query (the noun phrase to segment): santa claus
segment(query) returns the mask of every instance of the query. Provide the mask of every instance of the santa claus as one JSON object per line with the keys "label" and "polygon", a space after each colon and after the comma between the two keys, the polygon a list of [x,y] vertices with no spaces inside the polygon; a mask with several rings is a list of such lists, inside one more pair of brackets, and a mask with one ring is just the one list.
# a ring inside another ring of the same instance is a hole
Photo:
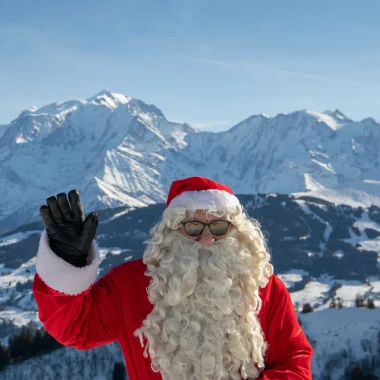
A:
{"label": "santa claus", "polygon": [[192,177],[173,182],[162,219],[152,230],[152,237],[142,259],[125,263],[113,269],[104,277],[96,281],[99,260],[99,253],[94,239],[98,220],[94,211],[85,219],[78,192],[74,190],[68,194],[70,205],[65,193],[47,199],[47,205],[41,206],[40,213],[46,230],[42,234],[36,262],[37,273],[32,288],[38,305],[39,317],[47,331],[64,345],[85,350],[117,340],[123,351],[130,380],[238,380],[242,379],[285,380],[311,379],[311,365],[312,349],[298,322],[289,293],[283,283],[274,274],[265,240],[257,222],[249,218],[229,187],[202,177]]}

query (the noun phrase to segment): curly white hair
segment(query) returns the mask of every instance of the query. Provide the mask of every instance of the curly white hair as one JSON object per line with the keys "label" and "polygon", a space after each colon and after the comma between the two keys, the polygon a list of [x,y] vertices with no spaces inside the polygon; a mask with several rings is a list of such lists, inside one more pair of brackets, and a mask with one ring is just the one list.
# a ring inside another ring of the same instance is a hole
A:
{"label": "curly white hair", "polygon": [[265,287],[273,271],[266,242],[258,222],[248,217],[241,206],[205,210],[206,216],[211,215],[231,221],[232,227],[227,237],[206,246],[197,241],[189,240],[177,231],[183,220],[193,220],[194,212],[184,208],[167,209],[163,215],[162,221],[152,229],[152,238],[149,242],[143,260],[147,267],[146,275],[151,277],[148,293],[149,300],[154,306],[152,311],[143,322],[142,327],[135,332],[144,347],[143,336],[147,339],[144,354],[150,356],[153,370],[161,373],[163,380],[227,380],[256,379],[264,365],[264,358],[267,345],[257,316],[261,308],[259,287]]}

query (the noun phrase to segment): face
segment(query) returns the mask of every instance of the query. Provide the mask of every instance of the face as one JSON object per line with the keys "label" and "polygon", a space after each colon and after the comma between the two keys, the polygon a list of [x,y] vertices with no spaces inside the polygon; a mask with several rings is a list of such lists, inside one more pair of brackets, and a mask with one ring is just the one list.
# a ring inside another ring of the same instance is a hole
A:
{"label": "face", "polygon": [[[205,227],[201,235],[202,236],[197,237],[189,236],[182,225],[178,230],[180,233],[189,239],[194,241],[198,241],[205,245],[209,245],[218,240],[223,239],[228,236],[229,232],[230,232],[231,226],[225,235],[220,236],[216,236],[212,235],[208,226]],[[227,220],[223,217],[219,217],[212,215],[207,216],[205,210],[196,210],[195,212],[193,221],[197,221],[205,223],[209,223],[218,220]]]}

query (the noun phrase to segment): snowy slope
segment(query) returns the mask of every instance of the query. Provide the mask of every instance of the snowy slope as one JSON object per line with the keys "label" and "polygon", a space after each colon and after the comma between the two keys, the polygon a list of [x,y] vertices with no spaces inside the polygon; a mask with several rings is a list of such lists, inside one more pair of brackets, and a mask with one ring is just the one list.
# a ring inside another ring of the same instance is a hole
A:
{"label": "snowy slope", "polygon": [[323,112],[301,111],[269,117],[265,115],[252,116],[223,133],[200,132],[188,125],[168,121],[160,110],[139,100],[106,90],[86,100],[53,103],[38,109],[34,108],[24,111],[9,125],[0,140],[0,192],[3,196],[0,202],[0,227],[14,227],[38,218],[38,208],[47,196],[76,187],[81,191],[86,208],[98,209],[120,205],[141,206],[165,200],[166,194],[172,180],[191,175],[203,175],[228,183],[236,193],[280,193],[338,191],[355,192],[358,201],[371,197],[373,202],[380,204],[380,124],[369,118],[356,123],[337,110]]}
{"label": "snowy slope", "polygon": [[[301,307],[303,303],[309,302],[318,310],[326,307],[333,296],[341,297],[346,306],[352,306],[357,292],[375,298],[375,303],[380,302],[380,286],[375,278],[380,276],[380,208],[375,206],[363,207],[338,206],[319,198],[272,194],[270,195],[243,195],[239,198],[248,214],[259,221],[267,239],[276,273],[281,273],[282,278],[292,292],[294,302]],[[24,325],[30,320],[36,320],[36,316],[29,313],[35,311],[35,306],[30,297],[31,283],[35,270],[35,257],[43,225],[40,221],[29,225],[25,225],[0,237],[0,304],[7,306],[0,313],[0,318],[10,320],[18,326]],[[112,267],[126,261],[141,258],[145,247],[144,241],[149,238],[149,231],[162,215],[164,204],[155,204],[147,207],[134,209],[123,207],[99,211],[99,225],[96,238],[103,258],[99,274],[103,275]],[[336,283],[342,287],[335,289]]]}
{"label": "snowy slope", "polygon": [[[355,362],[367,358],[379,349],[380,268],[375,268],[380,252],[380,208],[373,206],[341,206],[316,198],[300,196],[270,194],[253,196],[238,196],[248,213],[259,220],[267,237],[276,272],[289,290],[296,310],[300,312],[305,303],[310,303],[316,312],[307,315],[299,314],[305,330],[314,347],[316,354],[313,362],[314,380],[326,379],[325,372],[330,371],[334,376],[330,379],[339,380],[344,371],[353,367]],[[0,340],[6,344],[9,335],[30,321],[38,322],[36,306],[31,294],[31,281],[35,272],[35,255],[42,226],[40,222],[18,228],[5,236],[0,236],[0,303],[4,309],[0,314]],[[141,257],[152,224],[158,220],[164,209],[164,204],[155,204],[147,207],[133,209],[124,207],[104,210],[99,213],[100,223],[97,236],[102,260],[98,276],[103,276],[112,267]],[[29,360],[21,365],[11,366],[3,375],[5,379],[21,380],[25,374],[31,380],[38,378],[54,379],[56,374],[62,374],[61,379],[81,378],[83,372],[89,378],[108,379],[115,360],[121,358],[121,353],[115,345],[88,352],[79,352],[68,348],[42,357]],[[373,298],[377,309],[373,311],[353,308],[357,294]],[[344,308],[339,310],[329,310],[329,304],[334,297],[342,300]],[[3,325],[2,321],[12,322],[13,326]]]}
{"label": "snowy slope", "polygon": [[[373,363],[379,377],[380,373],[380,308],[374,310],[351,308],[331,309],[305,314],[298,314],[304,330],[313,346],[314,354],[312,362],[313,380],[346,380],[351,378],[345,374],[350,372],[358,363]],[[21,364],[9,366],[1,375],[2,380],[53,380],[57,379],[64,380],[80,379],[105,380],[111,379],[113,367],[116,361],[124,361],[121,351],[117,344],[114,343],[87,351],[79,351],[72,348],[62,348],[52,353],[27,360]]]}
{"label": "snowy slope", "polygon": [[314,355],[312,363],[313,375],[313,380],[332,379],[336,380],[343,379],[348,379],[349,377],[345,375],[345,370],[355,368],[356,363],[361,362],[374,363],[377,376],[380,376],[380,309],[346,308],[348,309],[328,309],[321,311],[306,314],[302,314],[301,320],[303,328],[309,339],[313,343]]}
{"label": "snowy slope", "polygon": [[3,194],[0,204],[0,220],[9,217],[8,221],[9,225],[17,225],[21,221],[28,221],[36,218],[39,206],[48,195],[78,187],[85,195],[85,204],[92,208],[113,207],[119,205],[142,206],[164,199],[164,194],[158,180],[159,176],[156,166],[163,158],[157,153],[164,150],[169,157],[171,151],[182,148],[186,144],[183,140],[187,133],[197,133],[190,126],[167,121],[161,111],[140,101],[125,96],[105,91],[85,101],[73,101],[62,103],[56,103],[37,109],[33,108],[25,111],[15,120],[9,126],[0,140],[0,193]]}
{"label": "snowy slope", "polygon": [[112,373],[115,362],[125,362],[122,353],[117,343],[111,344],[86,351],[81,351],[71,348],[62,348],[49,354],[30,359],[21,364],[9,366],[4,372],[0,372],[0,378],[3,380],[58,380],[108,380],[112,379]]}
{"label": "snowy slope", "polygon": [[5,125],[0,125],[0,139],[7,128],[9,126]]}

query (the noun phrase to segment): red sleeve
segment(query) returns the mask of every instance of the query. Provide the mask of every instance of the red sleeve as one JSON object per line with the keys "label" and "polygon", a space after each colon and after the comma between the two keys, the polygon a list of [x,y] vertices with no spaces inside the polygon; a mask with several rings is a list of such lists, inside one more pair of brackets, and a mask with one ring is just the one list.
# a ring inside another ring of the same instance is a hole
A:
{"label": "red sleeve", "polygon": [[39,318],[43,324],[46,331],[62,344],[66,346],[71,346],[81,350],[85,350],[117,340],[119,335],[119,329],[123,326],[120,299],[117,288],[114,283],[113,276],[114,271],[112,269],[109,274],[100,279],[88,289],[77,295],[68,295],[55,290],[46,285],[38,274],[35,275],[33,286],[33,291],[38,307]]}
{"label": "red sleeve", "polygon": [[268,295],[267,303],[265,312],[261,317],[264,321],[266,334],[266,339],[268,346],[265,363],[265,369],[261,374],[259,380],[312,380],[311,368],[312,348],[305,335],[298,321],[289,292],[281,280],[274,275],[271,284],[271,289]]}

